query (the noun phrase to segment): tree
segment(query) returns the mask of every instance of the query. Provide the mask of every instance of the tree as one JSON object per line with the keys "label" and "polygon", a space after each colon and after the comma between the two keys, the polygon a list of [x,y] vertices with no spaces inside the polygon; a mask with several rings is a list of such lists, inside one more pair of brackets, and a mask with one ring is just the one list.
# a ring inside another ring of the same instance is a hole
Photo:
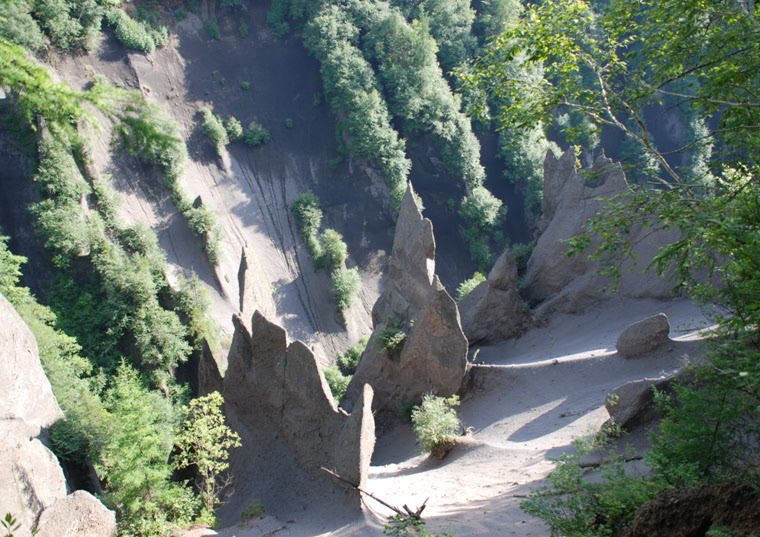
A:
{"label": "tree", "polygon": [[114,379],[114,385],[108,393],[107,406],[113,417],[109,432],[110,438],[103,450],[103,464],[106,483],[111,493],[112,505],[118,509],[120,529],[129,535],[153,535],[158,527],[173,523],[188,523],[194,508],[192,499],[184,489],[170,482],[172,468],[168,461],[172,446],[172,435],[175,424],[173,418],[174,414],[169,402],[157,392],[149,392],[135,369],[122,362]]}
{"label": "tree", "polygon": [[[679,387],[677,405],[664,404],[663,440],[655,443],[650,462],[673,485],[731,478],[742,468],[740,479],[757,479],[757,466],[743,464],[758,432],[757,403],[760,399],[760,227],[760,123],[757,112],[760,107],[760,27],[756,3],[730,0],[612,0],[601,2],[547,0],[531,6],[498,37],[480,59],[467,82],[517,104],[499,111],[499,118],[507,128],[528,129],[542,121],[548,126],[558,109],[584,115],[589,121],[576,122],[577,134],[593,134],[603,127],[618,130],[639,155],[656,166],[623,194],[607,202],[602,211],[586,225],[589,232],[570,241],[574,254],[590,250],[590,258],[603,260],[604,270],[619,282],[621,262],[632,254],[631,230],[642,227],[651,232],[673,230],[678,238],[661,248],[649,265],[662,275],[670,271],[675,288],[689,292],[702,304],[719,306],[712,315],[720,327],[705,364],[695,371],[696,382]],[[656,147],[645,111],[664,102],[690,111],[683,117],[693,131],[682,146],[666,153]],[[521,57],[525,65],[543,68],[544,76],[536,81],[501,66]]]}
{"label": "tree", "polygon": [[228,467],[229,450],[241,445],[239,435],[231,430],[225,423],[221,408],[224,402],[222,396],[217,392],[213,392],[209,395],[192,400],[182,429],[174,441],[178,451],[175,461],[176,468],[186,468],[193,467],[197,472],[197,482],[200,490],[206,515],[212,515],[221,493],[230,484],[230,476],[223,476]]}

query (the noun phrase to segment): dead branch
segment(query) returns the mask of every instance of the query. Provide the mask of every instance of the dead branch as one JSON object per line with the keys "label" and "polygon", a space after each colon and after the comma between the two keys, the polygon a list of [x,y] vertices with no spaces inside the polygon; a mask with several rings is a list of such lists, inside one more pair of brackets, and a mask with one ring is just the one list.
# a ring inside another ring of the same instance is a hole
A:
{"label": "dead branch", "polygon": [[405,519],[416,520],[422,520],[421,515],[429,498],[427,498],[417,510],[413,511],[405,504],[403,507],[403,511],[397,507],[393,506],[348,480],[332,471],[323,467],[320,467],[321,470],[349,485],[361,493],[373,499],[384,506],[393,511]]}

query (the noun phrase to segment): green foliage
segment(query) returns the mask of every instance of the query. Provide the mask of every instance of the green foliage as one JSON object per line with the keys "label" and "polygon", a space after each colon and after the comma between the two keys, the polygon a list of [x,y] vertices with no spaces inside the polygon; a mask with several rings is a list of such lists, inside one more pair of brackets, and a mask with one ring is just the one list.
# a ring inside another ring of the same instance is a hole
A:
{"label": "green foliage", "polygon": [[221,36],[219,28],[216,21],[209,19],[205,21],[203,26],[208,36],[215,40],[219,40]]}
{"label": "green foliage", "polygon": [[204,131],[215,147],[218,155],[221,156],[225,147],[230,142],[226,128],[222,119],[219,115],[215,115],[209,108],[202,108],[200,111],[204,119],[203,127]]}
{"label": "green foliage", "polygon": [[228,138],[231,142],[239,140],[243,135],[243,129],[241,123],[234,116],[230,116],[225,123],[225,127]]}
{"label": "green foliage", "polygon": [[452,442],[463,428],[455,407],[460,404],[458,395],[454,395],[448,398],[439,397],[431,394],[423,395],[422,403],[412,411],[411,417],[414,431],[417,437],[417,443],[422,453],[428,453],[437,457],[445,447]]}
{"label": "green foliage", "polygon": [[501,214],[502,202],[491,194],[487,189],[481,186],[475,186],[471,191],[469,196],[463,198],[459,212],[460,216],[471,226],[480,231],[484,231],[488,230],[496,223],[497,219]]}
{"label": "green foliage", "polygon": [[65,50],[70,50],[80,47],[86,50],[92,47],[95,38],[99,32],[102,18],[104,14],[101,6],[94,0],[36,0],[34,11],[41,27],[46,31],[53,44]]}
{"label": "green foliage", "polygon": [[17,523],[17,519],[14,518],[11,513],[6,513],[4,519],[0,520],[0,525],[5,529],[6,533],[6,537],[12,537],[15,535],[11,532],[17,531],[21,527],[21,523]]}
{"label": "green foliage", "polygon": [[356,267],[349,269],[341,267],[332,271],[331,276],[332,280],[331,293],[336,303],[336,307],[342,316],[348,308],[356,303],[358,299],[358,295],[361,290],[361,278]]}
{"label": "green foliage", "polygon": [[331,269],[337,269],[343,267],[345,262],[348,257],[348,250],[347,245],[343,241],[343,237],[336,231],[332,229],[326,229],[319,237],[320,249],[323,256],[325,265]]}
{"label": "green foliage", "polygon": [[285,123],[286,128],[290,128],[289,129],[293,128],[293,120],[290,118],[286,118]]}
{"label": "green foliage", "polygon": [[241,517],[241,523],[249,520],[255,520],[263,517],[266,511],[264,505],[260,503],[259,499],[252,499],[248,507],[242,512]]}
{"label": "green foliage", "polygon": [[244,134],[244,140],[247,145],[251,147],[255,147],[267,143],[270,139],[270,133],[266,128],[254,121],[250,123]]}
{"label": "green foliage", "polygon": [[400,328],[396,319],[392,318],[388,318],[385,323],[382,329],[377,332],[375,339],[379,346],[378,352],[391,355],[400,352],[406,339],[406,333]]}
{"label": "green foliage", "polygon": [[7,0],[0,4],[0,37],[6,39],[10,42],[34,52],[47,49],[47,39],[40,28],[37,22],[32,16],[30,3],[25,0]]}
{"label": "green foliage", "polygon": [[297,224],[304,240],[316,265],[321,264],[323,254],[321,249],[321,245],[318,239],[318,234],[322,219],[322,212],[319,206],[319,199],[316,195],[309,191],[301,194],[295,199],[291,209],[295,215]]}
{"label": "green foliage", "polygon": [[150,106],[147,113],[151,127],[156,131],[156,136],[145,139],[137,149],[142,157],[147,163],[155,165],[164,177],[164,185],[171,190],[177,189],[176,182],[185,171],[188,159],[187,148],[179,130],[179,126],[174,118],[163,110]]}
{"label": "green foliage", "polygon": [[[608,461],[603,460],[604,450],[621,431],[614,427],[601,432],[591,439],[574,441],[576,454],[565,454],[555,460],[556,469],[546,477],[551,485],[532,491],[527,500],[521,502],[521,507],[526,513],[544,520],[550,528],[553,535],[563,535],[569,537],[619,535],[622,530],[632,522],[637,509],[652,498],[667,485],[658,476],[635,477],[627,472],[624,457],[617,456]],[[587,480],[579,463],[580,458],[591,453],[599,454],[601,482]]]}
{"label": "green foliage", "polygon": [[336,360],[341,372],[346,375],[353,375],[355,372],[361,357],[365,350],[369,340],[369,336],[365,335],[344,354],[339,354]]}
{"label": "green foliage", "polygon": [[175,18],[179,21],[182,21],[186,19],[188,15],[187,11],[184,7],[180,7],[174,11]]}
{"label": "green foliage", "polygon": [[175,439],[177,450],[175,465],[178,469],[193,467],[197,472],[197,479],[206,513],[213,513],[222,491],[229,484],[230,478],[225,478],[224,474],[228,467],[229,450],[241,446],[239,436],[226,425],[221,409],[224,402],[222,396],[217,392],[213,392],[209,395],[192,400],[182,429]]}
{"label": "green foliage", "polygon": [[288,0],[274,0],[271,5],[270,9],[267,14],[267,22],[273,29],[277,36],[282,37],[290,31],[290,27],[287,21],[289,2]]}
{"label": "green foliage", "polygon": [[[665,416],[660,425],[661,434],[649,436],[653,448],[647,455],[647,463],[673,487],[688,487],[706,483],[719,483],[727,481],[758,481],[758,468],[757,457],[760,452],[755,440],[760,432],[760,414],[754,394],[738,389],[729,376],[714,367],[715,361],[711,366],[698,368],[691,373],[695,376],[690,383],[675,384],[675,398],[658,392],[655,399]],[[726,349],[715,350],[714,360],[722,359],[725,366],[731,367],[732,357],[722,355]]]}
{"label": "green foliage", "polygon": [[241,38],[246,38],[249,32],[249,28],[247,24],[243,21],[241,20],[239,28],[239,34]]}
{"label": "green foliage", "polygon": [[164,528],[188,523],[196,507],[190,497],[187,490],[170,481],[172,469],[168,462],[173,443],[172,432],[176,424],[175,414],[167,400],[157,393],[148,391],[134,369],[122,362],[114,379],[114,386],[108,391],[107,400],[108,408],[114,417],[109,433],[111,440],[104,448],[103,464],[105,471],[105,481],[112,493],[106,500],[117,510],[120,529],[120,533],[131,535],[155,535]]}
{"label": "green foliage", "polygon": [[479,283],[485,281],[486,277],[480,272],[475,272],[472,278],[468,279],[461,283],[457,289],[457,293],[456,300],[459,301],[461,300],[477,287]]}
{"label": "green foliage", "polygon": [[250,89],[250,82],[244,81],[245,82],[241,82],[241,89],[246,91]]}
{"label": "green foliage", "polygon": [[527,269],[527,264],[536,244],[535,240],[528,243],[514,243],[510,246],[514,255],[517,269],[520,275],[524,274]]}
{"label": "green foliage", "polygon": [[115,34],[118,40],[126,47],[148,53],[154,51],[157,47],[164,46],[168,41],[168,28],[161,26],[154,28],[146,21],[138,21],[132,18],[122,10],[118,8],[113,8],[108,13],[108,19],[110,24],[115,27]]}
{"label": "green foliage", "polygon": [[80,465],[84,464],[89,450],[89,441],[79,428],[75,422],[62,419],[58,419],[50,428],[50,444],[51,450],[56,456],[61,463],[69,465],[71,464]]}
{"label": "green foliage", "polygon": [[384,525],[382,533],[388,537],[453,537],[456,532],[452,530],[441,533],[435,532],[429,532],[425,527],[425,521],[420,518],[415,518],[403,517],[397,514],[396,517],[390,520],[389,523]]}
{"label": "green foliage", "polygon": [[329,387],[334,400],[338,403],[340,402],[344,395],[351,379],[351,375],[344,375],[341,371],[340,367],[337,364],[323,369],[324,375]]}

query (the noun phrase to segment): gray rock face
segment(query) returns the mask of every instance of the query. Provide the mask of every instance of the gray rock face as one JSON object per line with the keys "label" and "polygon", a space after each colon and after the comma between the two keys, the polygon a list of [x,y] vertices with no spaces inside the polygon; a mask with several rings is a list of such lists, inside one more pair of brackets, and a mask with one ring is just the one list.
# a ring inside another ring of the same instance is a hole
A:
{"label": "gray rock face", "polygon": [[652,316],[628,326],[619,336],[616,344],[616,348],[619,354],[624,358],[634,358],[648,353],[670,342],[669,336],[670,328],[667,316],[663,313]]}
{"label": "gray rock face", "polygon": [[489,274],[488,279],[480,284],[458,303],[464,332],[470,344],[488,344],[514,337],[520,334],[530,325],[531,316],[517,290],[517,269],[512,251],[508,249],[497,261]]}
{"label": "gray rock face", "polygon": [[[359,487],[366,483],[370,460],[374,447],[374,421],[371,413],[372,391],[369,387],[364,388],[354,412],[350,416],[337,408],[315,358],[310,349],[298,341],[288,344],[286,330],[268,320],[258,311],[253,314],[249,329],[241,317],[236,315],[233,319],[235,330],[229,354],[229,365],[221,386],[225,404],[225,414],[232,429],[241,435],[242,447],[233,451],[229,462],[236,492],[228,509],[242,511],[245,505],[238,503],[248,498],[261,498],[269,512],[276,512],[276,505],[286,501],[292,513],[294,499],[288,495],[316,485],[323,499],[331,496],[345,506],[359,507],[359,493],[322,471],[320,467],[328,468]],[[204,375],[210,382],[201,386],[201,394],[217,389],[220,376],[218,372]],[[203,368],[213,370],[217,365],[209,353],[203,357]]]}
{"label": "gray rock face", "polygon": [[[359,399],[365,384],[371,385],[375,394],[374,408],[397,411],[403,399],[419,399],[425,393],[448,396],[458,392],[467,369],[467,340],[464,335],[457,306],[435,275],[435,243],[431,221],[423,218],[415,203],[411,185],[406,192],[398,219],[388,277],[382,294],[373,308],[374,331],[347,390],[342,404],[350,411]],[[376,337],[393,319],[408,335],[400,352],[385,354],[381,349]]]}
{"label": "gray rock face", "polygon": [[[115,515],[90,495],[85,509],[81,494],[67,495],[66,480],[55,456],[43,443],[47,438],[47,428],[63,416],[40,363],[36,342],[31,332],[7,300],[0,294],[0,374],[4,380],[4,390],[0,391],[0,484],[0,514],[11,513],[21,525],[19,533],[27,534],[32,528],[40,528],[39,536],[82,535],[102,537],[116,535]],[[83,518],[83,508],[92,516],[91,520],[101,521],[85,534],[77,531],[67,533],[64,529],[77,526]],[[44,520],[55,521],[55,530],[43,532]]]}
{"label": "gray rock face", "polygon": [[273,318],[276,314],[276,306],[272,294],[269,281],[254,250],[250,248],[244,247],[241,254],[241,260],[238,275],[240,294],[240,309],[243,319],[247,322],[256,310],[268,318]]}
{"label": "gray rock face", "polygon": [[96,498],[86,491],[75,491],[75,492],[59,500],[43,512],[39,519],[37,535],[41,537],[58,537],[63,536],[92,537],[111,536],[116,534],[116,521],[114,513],[106,509]]}
{"label": "gray rock face", "polygon": [[[540,228],[542,232],[529,261],[523,289],[525,298],[532,302],[543,303],[544,308],[555,311],[576,312],[605,297],[603,289],[610,281],[597,273],[599,262],[585,262],[583,254],[567,258],[568,245],[563,241],[583,232],[586,221],[597,213],[606,199],[629,191],[622,167],[601,155],[590,168],[576,170],[574,152],[570,150],[557,160],[550,151],[545,160],[545,185],[543,203],[544,214]],[[640,267],[648,264],[659,248],[675,238],[675,233],[659,233],[644,237],[651,229],[633,230],[631,241],[640,241],[634,250],[639,259],[637,266],[630,261],[623,262],[620,295],[636,298],[671,298],[671,285],[665,280],[642,274]]]}
{"label": "gray rock face", "polygon": [[415,203],[410,184],[403,199],[397,222],[392,253],[389,263],[388,275],[383,292],[373,307],[372,316],[374,326],[384,323],[389,316],[403,323],[418,317],[434,293],[433,287],[435,272],[435,242],[431,220],[424,218]]}

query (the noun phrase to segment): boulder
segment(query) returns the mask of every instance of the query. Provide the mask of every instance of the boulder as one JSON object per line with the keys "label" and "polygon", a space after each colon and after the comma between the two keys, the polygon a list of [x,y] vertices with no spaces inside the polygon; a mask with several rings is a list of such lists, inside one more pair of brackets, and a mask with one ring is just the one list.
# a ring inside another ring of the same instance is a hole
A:
{"label": "boulder", "polygon": [[[597,214],[607,199],[630,192],[621,166],[602,155],[588,168],[577,170],[574,152],[570,149],[558,159],[549,151],[544,162],[544,195],[542,205],[544,213],[539,229],[540,235],[528,263],[523,289],[523,296],[532,303],[541,303],[543,311],[577,312],[605,298],[604,288],[610,283],[608,277],[597,274],[601,263],[586,261],[583,255],[567,256],[568,244],[564,241],[585,232],[585,223]],[[634,252],[639,261],[624,260],[621,271],[622,277],[619,293],[623,296],[635,298],[672,298],[671,284],[665,279],[659,279],[650,274],[643,274],[642,268],[657,254],[658,248],[678,238],[675,232],[660,232],[651,234],[651,229],[633,229],[630,239],[636,244]]]}
{"label": "boulder", "polygon": [[116,534],[116,521],[114,513],[104,508],[100,501],[87,492],[80,490],[60,499],[42,513],[37,526],[37,537],[57,537],[64,536],[91,537],[112,536]]}
{"label": "boulder", "polygon": [[606,398],[605,407],[614,423],[629,432],[647,425],[656,419],[660,418],[661,414],[654,404],[654,390],[660,391],[671,392],[675,374],[654,379],[643,379],[629,382],[611,391]]}
{"label": "boulder", "polygon": [[[426,392],[448,397],[459,390],[467,369],[467,342],[456,303],[447,292],[435,274],[435,244],[432,223],[422,216],[416,204],[410,184],[403,200],[398,220],[385,288],[373,308],[373,332],[341,404],[350,411],[360,396],[365,384],[371,385],[375,395],[373,409],[398,411],[403,400],[418,399]],[[378,335],[392,322],[407,334],[401,351],[390,354],[383,352],[378,341]]]}
{"label": "boulder", "polygon": [[[234,334],[229,353],[229,365],[222,382],[212,355],[204,353],[201,366],[208,371],[200,377],[209,381],[201,386],[201,395],[220,388],[225,401],[224,412],[231,428],[241,436],[242,447],[233,451],[230,458],[230,469],[236,494],[222,512],[231,521],[235,520],[251,498],[259,498],[270,512],[276,514],[278,506],[291,513],[299,501],[306,505],[315,501],[332,501],[344,507],[357,509],[360,504],[359,492],[321,470],[327,468],[359,487],[366,483],[375,437],[371,406],[373,394],[368,386],[363,389],[353,413],[349,415],[337,408],[313,352],[299,340],[288,344],[287,332],[256,310],[248,324],[238,315],[233,316]],[[310,496],[307,491],[316,491],[317,496]]]}
{"label": "boulder", "polygon": [[[78,527],[85,513],[78,507],[74,510],[67,506],[82,505],[79,492],[68,496],[64,474],[54,454],[45,446],[48,436],[47,429],[63,415],[41,366],[36,342],[31,332],[9,302],[0,294],[0,324],[3,328],[0,334],[0,374],[4,380],[4,389],[0,391],[0,484],[0,514],[11,513],[20,525],[19,533],[25,534],[37,527],[40,535],[85,535],[95,537],[109,537],[116,534],[115,515],[88,493],[86,512],[92,515],[91,520],[106,521],[110,520],[110,524],[96,524],[86,533],[63,530]],[[43,532],[43,524],[45,520],[56,521],[55,529]]]}
{"label": "boulder", "polygon": [[517,269],[512,251],[508,249],[498,260],[490,272],[486,281],[482,282],[457,304],[461,315],[463,330],[470,344],[490,344],[517,336],[530,326],[532,317],[517,288],[518,282]]}
{"label": "boulder", "polygon": [[637,322],[627,327],[619,336],[616,343],[616,348],[619,354],[624,358],[633,358],[647,354],[671,341],[668,336],[670,331],[670,327],[667,317],[664,313],[661,313]]}

